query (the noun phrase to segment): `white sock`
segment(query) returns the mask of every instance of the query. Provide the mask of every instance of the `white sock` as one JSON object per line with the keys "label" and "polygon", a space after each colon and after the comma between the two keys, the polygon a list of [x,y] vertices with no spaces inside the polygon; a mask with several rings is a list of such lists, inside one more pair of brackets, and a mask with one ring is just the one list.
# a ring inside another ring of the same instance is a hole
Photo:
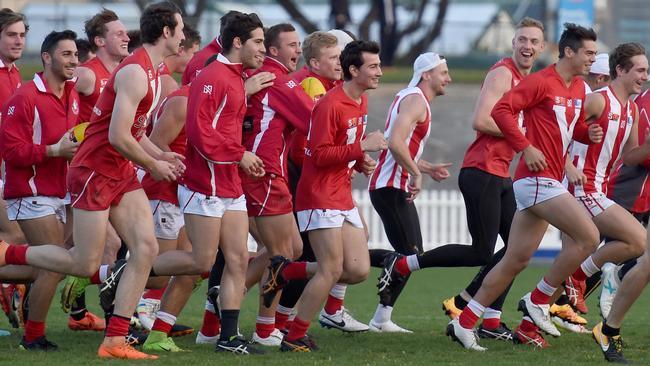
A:
{"label": "white sock", "polygon": [[210,311],[208,312],[214,313],[216,312],[214,307],[212,303],[210,301],[206,300],[205,305],[205,310]]}
{"label": "white sock", "polygon": [[468,302],[467,306],[474,314],[480,318],[481,318],[485,311],[485,307],[473,299],[472,300]]}
{"label": "white sock", "polygon": [[275,324],[275,318],[273,317],[266,317],[260,316],[258,315],[256,319],[256,323],[261,324]]}
{"label": "white sock", "polygon": [[544,278],[542,278],[538,284],[537,289],[541,292],[546,295],[551,296],[553,295],[557,288],[553,287],[546,282]]}
{"label": "white sock", "polygon": [[109,265],[101,265],[99,269],[99,278],[100,282],[104,282],[107,278],[108,276]]}
{"label": "white sock", "polygon": [[291,314],[291,313],[293,310],[293,308],[288,308],[281,305],[278,305],[276,311],[276,312],[287,315]]}
{"label": "white sock", "polygon": [[373,317],[374,322],[377,323],[382,324],[387,322],[391,320],[392,310],[393,312],[393,307],[391,306],[386,306],[379,304],[378,305],[376,311]]}
{"label": "white sock", "polygon": [[594,262],[591,256],[589,256],[580,266],[582,270],[588,278],[592,276],[600,270],[600,269]]}
{"label": "white sock", "polygon": [[347,284],[336,283],[332,288],[328,294],[332,296],[339,299],[344,299],[346,292],[347,288]]}
{"label": "white sock", "polygon": [[411,272],[415,271],[420,270],[420,268],[417,254],[413,254],[406,257],[407,265],[409,269]]}
{"label": "white sock", "polygon": [[176,316],[173,315],[159,310],[156,314],[156,319],[164,322],[168,324],[173,326],[175,324],[176,320]]}
{"label": "white sock", "polygon": [[502,312],[498,310],[493,309],[489,307],[487,308],[486,308],[483,315],[483,319],[500,319],[501,317]]}

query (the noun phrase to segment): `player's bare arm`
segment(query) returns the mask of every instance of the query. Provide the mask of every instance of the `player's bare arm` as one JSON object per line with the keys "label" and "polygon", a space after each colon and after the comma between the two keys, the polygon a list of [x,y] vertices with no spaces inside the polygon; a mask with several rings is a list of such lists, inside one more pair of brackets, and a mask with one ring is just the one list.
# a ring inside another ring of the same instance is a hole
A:
{"label": "player's bare arm", "polygon": [[[635,117],[629,138],[624,147],[622,155],[623,160],[626,165],[636,165],[640,164],[650,156],[650,131],[646,130],[645,133],[645,138],[643,144],[639,145],[638,126],[639,118],[638,113],[635,113]],[[635,104],[634,106],[635,110],[637,107]]]}
{"label": "player's bare arm", "polygon": [[75,86],[76,91],[81,95],[87,96],[92,94],[94,90],[95,84],[95,74],[89,68],[85,67],[77,67],[75,70],[74,75],[77,79]]}
{"label": "player's bare arm", "polygon": [[153,128],[149,140],[158,147],[161,151],[171,151],[169,145],[177,138],[185,123],[187,104],[187,97],[181,96],[175,96],[167,101],[164,109]]}
{"label": "player's bare arm", "polygon": [[477,131],[487,134],[502,137],[502,133],[490,115],[492,109],[496,103],[506,92],[510,90],[512,81],[512,73],[505,67],[498,67],[488,73],[485,79],[483,87],[479,95],[472,118],[472,127]]}

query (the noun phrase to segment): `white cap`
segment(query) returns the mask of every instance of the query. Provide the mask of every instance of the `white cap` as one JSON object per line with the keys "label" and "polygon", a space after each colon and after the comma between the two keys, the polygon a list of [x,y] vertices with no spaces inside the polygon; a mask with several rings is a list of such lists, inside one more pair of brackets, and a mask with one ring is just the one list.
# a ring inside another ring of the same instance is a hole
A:
{"label": "white cap", "polygon": [[343,50],[347,44],[353,41],[353,39],[350,35],[343,31],[339,29],[333,29],[326,32],[336,37],[337,39],[337,45]]}
{"label": "white cap", "polygon": [[429,52],[418,55],[416,59],[413,66],[414,71],[413,76],[411,80],[408,85],[408,87],[415,87],[419,82],[423,73],[429,71],[433,69],[441,64],[446,63],[446,59],[441,59],[437,53]]}
{"label": "white cap", "polygon": [[609,63],[609,58],[607,53],[601,53],[596,55],[595,62],[591,66],[590,73],[595,74],[606,75],[610,76]]}

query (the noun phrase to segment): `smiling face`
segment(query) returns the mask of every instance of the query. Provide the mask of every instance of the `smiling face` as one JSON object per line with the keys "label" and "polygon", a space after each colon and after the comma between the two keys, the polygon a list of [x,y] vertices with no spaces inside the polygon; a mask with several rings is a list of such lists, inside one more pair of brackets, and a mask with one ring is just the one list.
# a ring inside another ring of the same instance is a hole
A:
{"label": "smiling face", "polygon": [[536,60],[544,49],[544,36],[542,30],[536,27],[522,27],[517,30],[512,41],[513,51],[513,59],[519,69],[526,70],[530,70]]}
{"label": "smiling face", "polygon": [[25,45],[26,29],[25,24],[21,21],[5,26],[0,35],[0,59],[6,63],[12,63],[21,58]]}
{"label": "smiling face", "polygon": [[301,45],[298,33],[294,31],[289,32],[283,32],[278,35],[277,42],[277,46],[270,46],[268,50],[272,57],[284,65],[291,72],[295,71],[302,52]]}
{"label": "smiling face", "polygon": [[[264,44],[264,32],[262,28],[257,28],[250,32],[251,37],[241,45],[240,58],[244,69],[256,69],[261,67],[264,61],[266,50]],[[239,42],[239,38],[237,36],[233,42]]]}
{"label": "smiling face", "polygon": [[129,55],[128,48],[129,38],[127,34],[127,30],[120,20],[116,20],[105,24],[106,31],[104,37],[97,37],[101,39],[98,43],[105,45],[108,54],[116,58],[123,58]]}
{"label": "smiling face", "polygon": [[426,83],[428,87],[430,87],[436,97],[437,96],[444,95],[446,86],[451,83],[451,79],[447,64],[443,63],[433,69],[426,72],[422,74],[422,78]]}
{"label": "smiling face", "polygon": [[627,72],[620,64],[616,68],[618,76],[616,80],[620,80],[628,93],[633,94],[639,94],[648,80],[648,58],[644,55],[636,55],[629,59],[632,66]]}
{"label": "smiling face", "polygon": [[319,75],[329,80],[333,81],[342,80],[342,71],[340,59],[341,51],[340,47],[336,46],[325,47],[320,50],[320,57],[317,59],[313,58],[309,60],[311,69]]}
{"label": "smiling face", "polygon": [[60,80],[69,80],[73,78],[74,71],[78,65],[78,57],[76,43],[72,40],[61,40],[54,49],[51,54],[46,52],[42,55],[46,71]]}
{"label": "smiling face", "polygon": [[588,75],[592,65],[595,61],[597,52],[596,42],[591,40],[583,40],[582,45],[577,51],[573,51],[570,47],[565,47],[565,55],[569,58],[574,75],[580,75],[584,76]]}
{"label": "smiling face", "polygon": [[361,55],[363,60],[361,67],[357,69],[354,65],[350,66],[350,72],[353,76],[353,80],[365,90],[372,89],[376,89],[379,85],[380,79],[382,75],[380,58],[379,54],[375,54],[367,52],[363,52]]}
{"label": "smiling face", "polygon": [[185,38],[183,30],[184,26],[183,20],[181,15],[175,12],[174,16],[176,21],[176,26],[173,30],[173,36],[171,31],[167,26],[162,34],[167,36],[166,42],[168,53],[164,56],[174,55],[178,54],[181,46],[181,43]]}

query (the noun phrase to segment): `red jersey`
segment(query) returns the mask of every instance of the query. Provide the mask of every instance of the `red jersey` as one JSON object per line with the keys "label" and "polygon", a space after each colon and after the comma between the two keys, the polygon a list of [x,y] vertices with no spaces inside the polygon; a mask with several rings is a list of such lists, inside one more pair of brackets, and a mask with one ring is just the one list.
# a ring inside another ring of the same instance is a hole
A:
{"label": "red jersey", "polygon": [[614,164],[618,159],[629,136],[635,117],[634,113],[636,109],[633,101],[629,101],[623,106],[610,87],[606,87],[595,92],[602,94],[605,100],[605,107],[602,114],[594,122],[602,127],[604,134],[603,141],[599,144],[586,145],[578,142],[572,142],[570,149],[570,156],[576,168],[582,171],[587,178],[587,183],[581,186],[568,185],[569,191],[577,197],[593,193],[607,193],[607,189],[610,172]]}
{"label": "red jersey", "polygon": [[193,191],[210,196],[217,196],[223,198],[239,198],[243,193],[238,172],[238,164],[244,155],[245,149],[241,144],[242,138],[242,124],[246,111],[246,97],[242,75],[243,67],[241,63],[232,63],[220,53],[217,59],[203,69],[191,83],[188,100],[186,128],[188,146],[185,155],[186,172],[181,183]]}
{"label": "red jersey", "polygon": [[79,98],[72,81],[65,82],[64,92],[61,98],[52,93],[41,73],[36,73],[33,81],[23,84],[5,104],[0,136],[2,156],[5,161],[5,175],[4,198],[14,198],[34,196],[47,196],[63,198],[66,194],[67,159],[60,157],[48,157],[46,153],[47,145],[56,144],[69,129],[76,125],[79,119]]}
{"label": "red jersey", "polygon": [[165,75],[172,76],[172,74],[167,65],[163,62],[159,65],[159,67],[158,72],[159,70],[159,75],[161,76]]}
{"label": "red jersey", "polygon": [[111,74],[98,57],[96,57],[79,66],[87,68],[93,72],[95,76],[95,80],[93,92],[89,95],[81,95],[79,96],[81,104],[80,115],[81,122],[88,122],[91,118],[93,109],[101,93],[105,87],[111,75]]}
{"label": "red jersey", "polygon": [[[464,168],[469,167],[476,168],[494,175],[506,178],[510,176],[509,169],[510,164],[516,153],[504,138],[487,134],[477,131],[476,138],[466,151],[462,167]],[[511,84],[511,89],[518,85],[524,77],[517,68],[512,58],[508,57],[499,61],[491,67],[490,71],[500,67],[504,67],[510,72],[512,77]],[[523,123],[523,118],[520,113],[519,123],[521,127]]]}
{"label": "red jersey", "polygon": [[[177,194],[178,182],[157,181],[151,177],[150,173],[146,173],[141,183],[144,190],[150,200],[163,200],[177,205],[179,204]],[[156,123],[163,113],[166,107],[166,103],[171,99],[175,97],[183,97],[187,98],[189,94],[189,85],[185,85],[179,89],[169,94],[160,104],[153,117],[152,125],[155,127]],[[187,137],[183,126],[178,135],[169,145],[171,151],[183,155],[185,154]]]}
{"label": "red jersey", "polygon": [[[0,85],[3,85],[0,89],[0,107],[3,107],[5,103],[12,95],[21,85],[21,76],[19,70],[15,64],[11,68],[7,67],[0,59]],[[0,120],[2,116],[0,113]]]}
{"label": "red jersey", "polygon": [[350,210],[354,207],[351,191],[351,179],[352,169],[364,156],[360,142],[364,134],[367,122],[367,98],[364,93],[361,97],[361,105],[344,93],[343,86],[337,86],[329,92],[317,102],[312,112],[305,159],[301,177],[298,185],[296,197],[296,211],[312,209],[327,209]]}
{"label": "red jersey", "polygon": [[[591,145],[588,135],[588,127],[585,123],[583,105],[585,97],[584,81],[580,78],[575,76],[568,88],[565,83],[555,69],[556,65],[552,64],[546,68],[527,77],[502,97],[493,108],[491,115],[507,141],[517,153],[531,144],[543,153],[548,166],[544,171],[532,172],[528,169],[523,158],[519,162],[515,175],[515,180],[526,177],[545,177],[559,181],[563,178],[566,155],[571,139]],[[522,110],[526,127],[526,136],[520,131],[517,119]]]}
{"label": "red jersey", "polygon": [[313,102],[298,83],[289,76],[287,68],[275,59],[267,57],[257,72],[272,72],[276,77],[273,85],[260,91],[249,98],[249,105],[243,127],[243,146],[263,160],[265,173],[280,176],[287,176],[287,140],[294,129],[306,135]]}
{"label": "red jersey", "polygon": [[[305,157],[305,151],[307,140],[306,134],[296,130],[290,137],[289,148],[289,157],[293,163],[300,167],[302,167]],[[343,82],[337,81],[332,81],[321,76],[311,71],[306,66],[300,70],[293,73],[292,76],[299,84],[307,77],[314,77],[320,81],[326,91],[330,90],[336,86],[341,84]]]}
{"label": "red jersey", "polygon": [[[610,176],[608,190],[608,197],[633,213],[646,213],[650,211],[650,179],[648,179],[648,174],[650,170],[650,157],[647,157],[641,164],[632,166],[626,165],[620,159]],[[646,134],[650,129],[650,91],[646,90],[635,98],[634,102],[637,104],[639,116],[638,123],[638,141],[639,145],[644,144]]]}
{"label": "red jersey", "polygon": [[188,63],[183,73],[181,83],[182,85],[186,85],[190,83],[198,74],[204,67],[208,59],[213,55],[221,53],[222,49],[221,43],[218,38],[216,38],[203,48],[195,53],[191,59]]}
{"label": "red jersey", "polygon": [[122,61],[112,74],[104,90],[101,94],[93,110],[90,122],[85,133],[85,137],[71,163],[71,167],[84,166],[114,180],[126,180],[135,174],[133,163],[117,151],[109,142],[108,135],[111,117],[115,102],[116,94],[114,87],[115,75],[124,67],[131,64],[140,65],[147,75],[149,83],[147,93],[138,104],[131,129],[131,134],[138,142],[145,131],[149,115],[157,104],[160,93],[158,71],[158,65],[153,65],[147,51],[142,47],[137,49],[129,56]]}
{"label": "red jersey", "polygon": [[[427,109],[426,117],[423,121],[419,121],[416,125],[410,132],[405,142],[408,148],[411,159],[416,162],[420,159],[427,139],[430,133],[430,125],[431,120],[429,102],[424,95],[419,87],[411,87],[402,90],[397,94],[389,110],[388,117],[386,123],[384,137],[388,139],[394,126],[394,122],[398,115],[401,103],[404,98],[410,95],[417,94],[423,99]],[[370,178],[369,190],[373,190],[386,187],[393,187],[408,192],[407,186],[409,174],[395,159],[391,151],[388,149],[380,152],[378,163]]]}

